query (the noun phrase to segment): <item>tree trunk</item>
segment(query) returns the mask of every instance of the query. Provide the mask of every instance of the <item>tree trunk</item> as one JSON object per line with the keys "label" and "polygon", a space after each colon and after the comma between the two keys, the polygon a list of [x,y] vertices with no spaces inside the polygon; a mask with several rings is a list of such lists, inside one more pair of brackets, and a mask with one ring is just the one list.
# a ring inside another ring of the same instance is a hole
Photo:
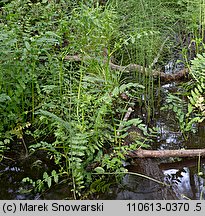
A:
{"label": "tree trunk", "polygon": [[128,153],[128,157],[135,158],[157,158],[174,157],[192,157],[205,156],[205,149],[191,149],[187,150],[183,149],[179,150],[144,150],[140,149]]}

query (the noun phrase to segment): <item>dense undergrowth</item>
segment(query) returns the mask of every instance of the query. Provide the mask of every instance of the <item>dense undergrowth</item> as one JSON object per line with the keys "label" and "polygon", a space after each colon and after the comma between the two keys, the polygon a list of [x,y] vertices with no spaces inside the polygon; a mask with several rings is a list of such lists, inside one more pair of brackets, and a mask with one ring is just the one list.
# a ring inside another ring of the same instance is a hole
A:
{"label": "dense undergrowth", "polygon": [[[4,152],[13,146],[18,138],[22,144],[26,158],[36,150],[45,150],[56,165],[56,169],[49,173],[45,172],[41,179],[23,179],[32,183],[36,191],[41,191],[52,185],[66,179],[73,191],[74,198],[78,198],[90,187],[92,192],[106,189],[108,176],[102,173],[116,174],[116,179],[126,171],[123,167],[126,151],[142,147],[148,147],[156,133],[155,129],[149,128],[146,124],[154,117],[156,97],[155,85],[156,81],[160,84],[160,80],[154,80],[153,75],[146,76],[140,73],[129,74],[110,70],[103,57],[102,50],[107,47],[109,57],[118,65],[125,65],[131,63],[136,63],[146,67],[162,70],[167,61],[178,56],[185,66],[190,68],[190,74],[191,80],[180,97],[172,95],[168,95],[166,108],[173,110],[179,123],[180,130],[186,137],[193,124],[204,121],[205,112],[204,91],[205,93],[204,78],[205,58],[203,54],[204,50],[204,36],[205,4],[203,0],[190,1],[186,0],[175,1],[147,0],[138,1],[130,0],[90,1],[49,0],[45,1],[19,0],[1,1],[0,20],[0,119],[0,153],[4,160]],[[129,106],[138,108],[143,107],[146,111],[148,118],[144,119],[140,116],[127,121],[122,121]],[[123,145],[128,134],[127,130],[132,126],[136,126],[140,131],[129,145]],[[65,61],[65,56],[77,54],[93,57],[81,62]],[[128,101],[120,96],[124,93],[129,97]],[[182,95],[188,99],[183,102]]]}

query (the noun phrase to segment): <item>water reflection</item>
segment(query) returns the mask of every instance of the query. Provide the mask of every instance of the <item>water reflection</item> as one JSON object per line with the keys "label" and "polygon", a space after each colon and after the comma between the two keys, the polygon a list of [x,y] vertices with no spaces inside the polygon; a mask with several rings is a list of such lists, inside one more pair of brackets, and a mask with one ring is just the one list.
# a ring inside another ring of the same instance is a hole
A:
{"label": "water reflection", "polygon": [[4,164],[1,164],[0,167],[1,171],[0,172],[0,199],[10,200],[13,199],[21,199],[19,200],[26,199],[34,199],[34,195],[32,194],[25,194],[21,193],[21,188],[28,189],[26,185],[23,184],[21,180],[25,177],[26,173],[24,171],[23,167],[18,166],[18,164],[16,164],[9,166],[4,166]]}
{"label": "water reflection", "polygon": [[[203,177],[197,175],[196,172],[194,175],[188,167],[184,167],[182,170],[172,169],[167,170],[163,171],[163,172],[165,176],[165,181],[171,183],[173,190],[179,199],[193,199],[195,200],[204,199],[205,197],[204,185],[205,186],[204,178],[201,178]],[[179,173],[180,173],[180,175],[176,174]]]}
{"label": "water reflection", "polygon": [[183,168],[182,170],[172,169],[166,170],[163,172],[165,176],[165,181],[170,183],[171,184],[174,191],[179,199],[187,198],[191,198],[194,196],[193,193],[190,181],[190,176],[189,169],[187,168]]}
{"label": "water reflection", "polygon": [[[142,161],[136,160],[134,164],[127,167],[130,172],[139,173],[162,182],[162,183],[157,183],[152,180],[134,175],[128,174],[123,178],[122,184],[121,184],[114,188],[108,193],[104,194],[101,194],[100,199],[108,199],[131,200],[178,200],[187,199],[196,200],[205,199],[205,183],[204,176],[199,176],[197,173],[197,159],[187,159],[172,163],[168,163],[164,161],[160,161],[157,159],[142,159]],[[201,168],[201,172],[205,173],[205,168],[204,163]],[[166,186],[162,184],[164,182],[167,184]]]}

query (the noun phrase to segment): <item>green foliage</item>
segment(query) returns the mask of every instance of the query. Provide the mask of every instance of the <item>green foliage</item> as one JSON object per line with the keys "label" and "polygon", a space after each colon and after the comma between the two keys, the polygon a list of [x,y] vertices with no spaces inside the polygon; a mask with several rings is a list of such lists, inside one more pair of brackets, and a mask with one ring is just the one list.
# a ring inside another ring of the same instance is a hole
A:
{"label": "green foliage", "polygon": [[83,4],[82,3],[81,7],[73,9],[70,17],[71,17],[68,24],[70,24],[70,29],[72,29],[72,33],[67,31],[69,41],[72,46],[68,47],[70,53],[80,52],[84,53],[88,53],[92,55],[101,53],[103,48],[108,47],[111,39],[112,39],[117,29],[116,22],[116,15],[115,11],[111,8],[107,9],[108,8],[96,7],[89,7]]}
{"label": "green foliage", "polygon": [[[193,60],[191,62],[192,66],[191,64],[191,69],[190,73],[195,80],[200,84],[203,85],[204,84],[205,76],[205,54],[204,52],[201,56],[201,54],[197,54],[197,57]],[[203,86],[202,86],[202,90],[199,85],[198,87],[200,92],[202,92]]]}
{"label": "green foliage", "polygon": [[185,123],[186,125],[185,116],[185,104],[183,100],[178,97],[171,94],[168,94],[167,98],[166,99],[166,104],[162,109],[162,110],[164,109],[168,109],[173,110],[174,114],[175,112],[176,117],[179,122],[180,128],[180,129],[183,133],[185,130]]}
{"label": "green foliage", "polygon": [[[194,12],[195,6],[189,1],[153,1],[149,0],[139,1],[132,0],[126,1],[111,0],[102,7],[94,1],[46,1],[14,0],[5,2],[0,12],[1,16],[0,21],[0,114],[0,153],[1,155],[13,138],[23,139],[24,147],[27,149],[24,139],[25,134],[33,138],[29,147],[30,154],[39,149],[45,150],[56,165],[56,171],[45,172],[41,179],[33,180],[28,177],[24,181],[31,183],[36,191],[42,191],[59,182],[60,178],[65,179],[72,184],[74,199],[82,194],[83,189],[91,187],[95,191],[104,191],[110,186],[101,175],[105,173],[123,173],[125,170],[122,163],[127,152],[140,147],[148,148],[158,130],[148,128],[139,117],[122,121],[128,107],[133,106],[133,102],[142,103],[142,97],[145,97],[143,103],[149,113],[154,110],[154,81],[151,75],[147,77],[140,73],[133,76],[129,80],[129,75],[112,71],[103,63],[104,57],[102,53],[104,48],[108,48],[108,59],[115,54],[115,61],[121,64],[136,63],[148,67],[152,64],[160,49],[161,43],[171,31],[175,32],[176,28],[174,24],[178,22],[184,23],[188,18],[186,11]],[[198,82],[189,95],[190,103],[186,114],[186,106],[179,98],[169,95],[167,100],[168,108],[173,109],[179,122],[181,132],[190,131],[192,123],[202,121],[199,115],[191,119],[191,112],[204,114],[204,87],[200,77],[204,75],[203,65],[204,55],[193,61],[193,76]],[[65,60],[66,55],[74,55],[76,53],[93,58],[79,63],[75,63]],[[128,130],[133,125],[143,133],[139,134],[134,132],[129,134],[132,139],[130,145],[122,145],[128,135]],[[129,101],[125,101],[119,96],[124,93],[129,97]],[[87,168],[94,163],[98,164],[91,171]],[[169,47],[165,47],[165,53],[169,53]],[[197,17],[195,12],[192,17]],[[181,17],[179,12],[183,12]],[[163,62],[163,58],[159,62]]]}
{"label": "green foliage", "polygon": [[205,87],[203,82],[199,84],[197,84],[197,85],[192,91],[191,89],[191,94],[192,95],[188,96],[189,101],[190,101],[188,109],[188,113],[190,113],[197,110],[202,116],[205,116],[205,103],[204,99]]}
{"label": "green foliage", "polygon": [[176,118],[179,122],[180,130],[182,133],[186,133],[190,131],[195,132],[195,127],[192,126],[195,124],[200,123],[204,121],[205,119],[205,102],[204,98],[205,94],[205,84],[204,86],[205,75],[204,71],[205,67],[205,56],[203,53],[202,55],[198,54],[197,53],[197,57],[193,60],[191,62],[190,74],[193,80],[195,81],[190,82],[187,88],[188,92],[187,93],[188,102],[186,102],[180,98],[176,96],[170,94],[168,95],[166,101],[166,105],[162,108],[172,110],[175,114]]}
{"label": "green foliage", "polygon": [[159,45],[159,41],[161,37],[159,30],[155,25],[162,24],[163,17],[160,22],[158,22],[159,10],[159,1],[153,1],[151,2],[130,0],[128,1],[118,1],[117,7],[117,11],[119,15],[119,22],[120,26],[119,27],[122,32],[123,33],[119,35],[120,39],[126,41],[122,45],[122,50],[126,50],[120,54],[123,55],[123,59],[126,64],[132,62],[136,62],[141,65],[149,66],[152,62],[158,50]]}
{"label": "green foliage", "polygon": [[35,192],[42,192],[46,190],[46,189],[51,187],[52,183],[53,180],[55,182],[53,183],[58,183],[59,179],[59,175],[54,169],[51,173],[50,177],[47,172],[44,172],[43,175],[43,180],[39,179],[36,181],[34,181],[28,177],[27,177],[22,180],[24,182],[28,182],[26,183],[32,184],[35,189]]}
{"label": "green foliage", "polygon": [[10,144],[10,139],[5,139],[2,141],[0,141],[0,161],[3,159],[4,151],[9,149],[8,144]]}
{"label": "green foliage", "polygon": [[102,177],[103,178],[100,178],[94,181],[90,186],[90,190],[94,193],[104,193],[109,190],[110,187],[112,183],[111,183],[107,181],[106,180],[106,179]]}
{"label": "green foliage", "polygon": [[188,114],[189,116],[192,112],[199,120],[199,122],[202,122],[205,118],[205,103],[204,99],[205,95],[205,83],[204,85],[205,75],[204,71],[205,67],[205,56],[203,53],[202,55],[198,54],[196,58],[190,62],[192,63],[191,68],[190,74],[191,74],[195,81],[191,86],[190,92],[188,97],[189,101],[188,108]]}
{"label": "green foliage", "polygon": [[32,116],[33,120],[35,107],[39,104],[41,97],[40,85],[44,84],[46,71],[49,71],[44,66],[43,61],[47,61],[53,52],[53,47],[60,43],[60,37],[53,32],[52,26],[54,27],[57,22],[49,21],[56,13],[54,8],[52,8],[49,4],[47,8],[41,6],[41,4],[34,4],[29,1],[12,1],[3,8],[1,24],[0,43],[1,52],[0,55],[1,59],[0,74],[1,104],[1,115],[3,123],[0,127],[0,133],[3,131],[8,131],[14,127],[16,123],[22,123]]}
{"label": "green foliage", "polygon": [[[171,110],[173,111],[178,122],[180,131],[184,136],[186,140],[187,136],[187,133],[191,131],[194,132],[196,132],[194,127],[192,126],[195,124],[203,121],[203,118],[197,117],[198,116],[192,117],[191,115],[190,104],[187,105],[182,99],[174,95],[170,94],[169,93],[166,99],[166,105],[161,109]],[[187,111],[188,108],[188,113]]]}

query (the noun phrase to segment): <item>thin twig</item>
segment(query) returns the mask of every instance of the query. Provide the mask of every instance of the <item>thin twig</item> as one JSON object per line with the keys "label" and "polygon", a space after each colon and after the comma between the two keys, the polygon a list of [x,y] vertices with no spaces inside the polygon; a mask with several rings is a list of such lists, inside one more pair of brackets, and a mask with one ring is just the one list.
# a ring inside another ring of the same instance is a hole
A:
{"label": "thin twig", "polygon": [[25,157],[28,157],[28,149],[25,143],[23,136],[21,138],[23,145],[25,149]]}
{"label": "thin twig", "polygon": [[[130,106],[125,114],[124,119],[123,117],[123,122],[126,122],[129,118],[131,114],[133,111],[133,110]],[[121,124],[120,125],[118,129],[117,135],[119,136],[120,135],[120,131],[122,130],[124,126]]]}

